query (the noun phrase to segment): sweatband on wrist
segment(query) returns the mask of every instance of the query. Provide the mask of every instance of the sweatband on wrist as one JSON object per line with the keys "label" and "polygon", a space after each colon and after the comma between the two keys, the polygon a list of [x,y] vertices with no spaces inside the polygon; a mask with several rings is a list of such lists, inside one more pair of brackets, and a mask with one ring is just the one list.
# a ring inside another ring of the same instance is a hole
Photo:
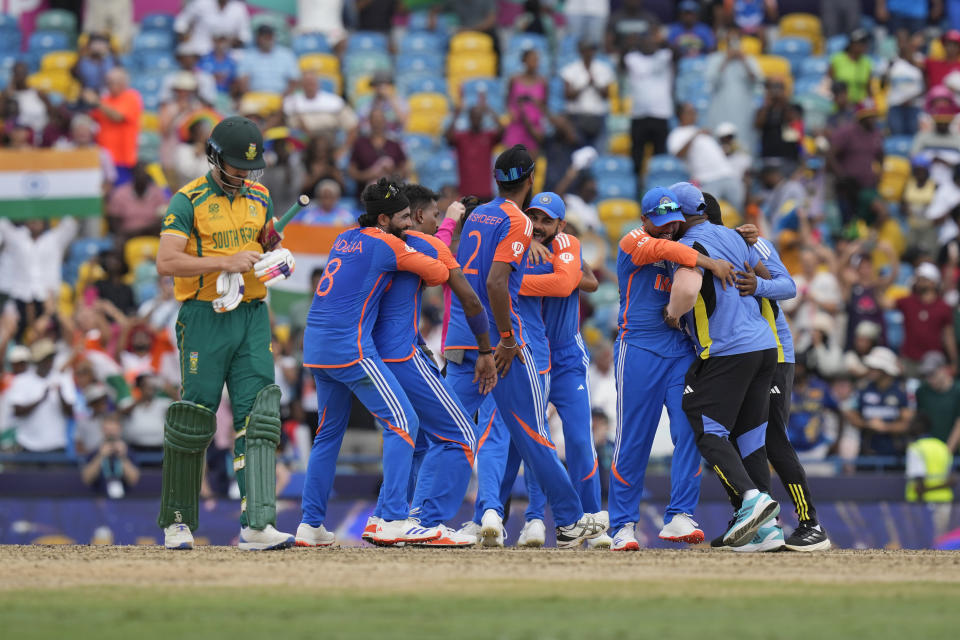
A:
{"label": "sweatband on wrist", "polygon": [[472,332],[475,336],[489,333],[489,321],[486,313],[481,311],[482,312],[472,316],[468,316],[466,319],[469,326]]}
{"label": "sweatband on wrist", "polygon": [[366,212],[375,215],[392,215],[408,207],[409,202],[406,196],[402,193],[392,194],[388,197],[380,200],[366,201],[362,203]]}

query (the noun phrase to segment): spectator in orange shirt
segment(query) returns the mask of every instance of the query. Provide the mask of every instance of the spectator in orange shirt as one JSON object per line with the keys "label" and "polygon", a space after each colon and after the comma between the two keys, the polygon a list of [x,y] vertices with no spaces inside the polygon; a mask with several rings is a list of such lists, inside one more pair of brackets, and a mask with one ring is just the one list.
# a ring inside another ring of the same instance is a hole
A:
{"label": "spectator in orange shirt", "polygon": [[117,169],[117,185],[127,183],[132,177],[132,170],[137,160],[137,148],[142,108],[142,99],[137,91],[129,87],[129,78],[125,70],[116,67],[107,73],[106,79],[107,91],[99,97],[94,90],[88,89],[83,92],[83,99],[94,107],[90,114],[98,123],[100,127],[97,137],[98,144],[109,152]]}

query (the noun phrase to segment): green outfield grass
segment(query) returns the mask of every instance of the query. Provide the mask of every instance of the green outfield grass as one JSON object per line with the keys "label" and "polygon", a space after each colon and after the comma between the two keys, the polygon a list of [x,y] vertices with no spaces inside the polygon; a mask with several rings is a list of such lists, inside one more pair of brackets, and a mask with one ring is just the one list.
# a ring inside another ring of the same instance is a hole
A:
{"label": "green outfield grass", "polygon": [[399,575],[397,585],[383,585],[376,594],[348,593],[331,584],[329,590],[308,589],[181,586],[95,586],[0,592],[0,636],[11,639],[70,638],[185,640],[195,638],[385,638],[567,638],[581,640],[596,638],[845,638],[916,640],[955,637],[960,627],[960,584],[919,582],[798,584],[783,580],[738,581],[734,570],[729,581],[684,579],[666,581],[638,576],[632,581],[555,584],[522,580],[470,582],[466,576],[462,587],[441,586],[434,592],[411,592]]}

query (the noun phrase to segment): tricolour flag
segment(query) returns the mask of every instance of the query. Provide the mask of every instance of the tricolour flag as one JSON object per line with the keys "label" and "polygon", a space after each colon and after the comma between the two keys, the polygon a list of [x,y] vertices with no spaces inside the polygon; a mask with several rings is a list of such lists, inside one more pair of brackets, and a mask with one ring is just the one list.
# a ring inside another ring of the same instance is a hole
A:
{"label": "tricolour flag", "polygon": [[103,177],[98,149],[66,150],[37,149],[21,151],[0,150],[0,217],[15,219],[98,216],[102,214],[102,189]]}

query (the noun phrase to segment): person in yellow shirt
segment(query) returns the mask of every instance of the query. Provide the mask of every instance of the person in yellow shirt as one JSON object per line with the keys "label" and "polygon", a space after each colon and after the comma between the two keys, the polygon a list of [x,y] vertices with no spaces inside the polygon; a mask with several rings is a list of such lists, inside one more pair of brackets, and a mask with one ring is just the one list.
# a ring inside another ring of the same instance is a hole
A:
{"label": "person in yellow shirt", "polygon": [[163,530],[167,549],[192,549],[192,532],[198,525],[198,499],[205,451],[215,432],[215,415],[225,383],[233,408],[236,437],[234,467],[241,493],[241,530],[238,547],[247,551],[291,547],[295,537],[276,530],[275,454],[280,438],[280,389],[274,382],[274,365],[268,309],[264,301],[267,286],[290,275],[294,265],[290,251],[280,248],[277,236],[268,237],[264,228],[274,213],[269,191],[256,181],[264,168],[262,135],[255,123],[238,115],[221,121],[212,131],[206,147],[210,171],[181,188],[171,200],[162,224],[157,266],[160,276],[174,276],[175,296],[182,303],[176,325],[182,380],[181,401],[173,403],[166,413],[161,503],[158,524]]}

